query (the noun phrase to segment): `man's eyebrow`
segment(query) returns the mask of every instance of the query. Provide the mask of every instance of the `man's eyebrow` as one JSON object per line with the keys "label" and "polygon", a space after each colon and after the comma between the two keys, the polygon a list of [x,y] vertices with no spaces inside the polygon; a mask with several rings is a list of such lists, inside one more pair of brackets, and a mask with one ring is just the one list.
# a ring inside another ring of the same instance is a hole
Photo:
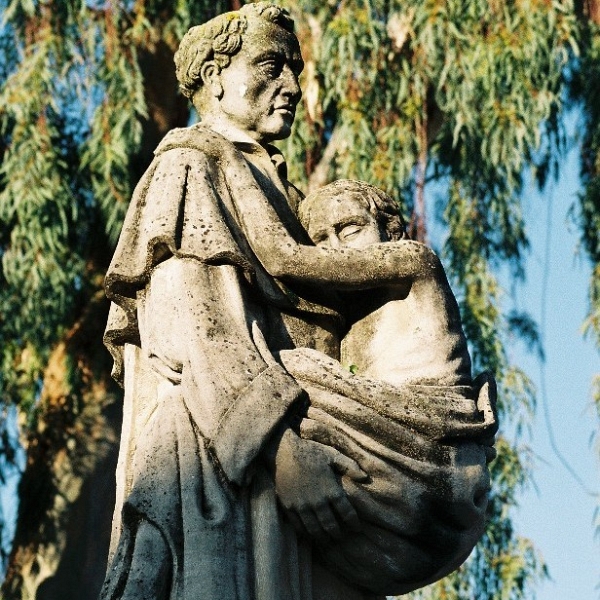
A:
{"label": "man's eyebrow", "polygon": [[289,63],[292,68],[292,70],[298,74],[301,73],[304,68],[304,62],[301,56],[292,56],[288,61],[288,55],[282,50],[279,51],[270,49],[256,55],[253,59],[253,62],[258,63],[268,60],[272,60],[274,59]]}

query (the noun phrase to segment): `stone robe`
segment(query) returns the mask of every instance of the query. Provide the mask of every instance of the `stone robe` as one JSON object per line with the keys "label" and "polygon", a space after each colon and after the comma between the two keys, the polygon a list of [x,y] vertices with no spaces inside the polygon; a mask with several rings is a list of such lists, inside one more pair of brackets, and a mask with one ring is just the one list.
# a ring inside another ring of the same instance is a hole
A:
{"label": "stone robe", "polygon": [[497,426],[494,378],[487,372],[476,378],[472,385],[395,385],[368,377],[352,374],[335,361],[314,350],[304,348],[280,352],[282,362],[310,397],[310,405],[301,425],[301,436],[332,447],[356,461],[369,476],[368,481],[356,481],[343,477],[342,484],[359,517],[361,527],[359,532],[343,532],[341,537],[315,549],[322,564],[358,589],[385,595],[404,594],[437,580],[454,570],[465,561],[484,531],[490,481],[487,464],[495,454],[492,445]]}
{"label": "stone robe", "polygon": [[[204,148],[230,143],[202,126],[172,132],[157,149],[155,159],[136,189],[106,281],[107,293],[113,302],[105,339],[115,359],[115,377],[125,379],[125,412],[111,555],[102,599],[120,599],[127,577],[150,577],[158,568],[148,556],[148,572],[130,573],[137,526],[144,520],[157,528],[170,553],[170,600],[226,599],[231,600],[310,600],[312,596],[309,544],[299,543],[291,527],[283,522],[277,508],[273,483],[260,455],[275,431],[306,398],[297,383],[273,358],[273,351],[297,346],[334,347],[336,312],[302,299],[269,276],[249,249],[223,167]],[[301,195],[277,172],[265,150],[253,144],[238,144],[258,187],[275,203],[281,220],[296,236],[308,241],[288,204],[297,202]],[[310,327],[311,319],[323,326]]]}

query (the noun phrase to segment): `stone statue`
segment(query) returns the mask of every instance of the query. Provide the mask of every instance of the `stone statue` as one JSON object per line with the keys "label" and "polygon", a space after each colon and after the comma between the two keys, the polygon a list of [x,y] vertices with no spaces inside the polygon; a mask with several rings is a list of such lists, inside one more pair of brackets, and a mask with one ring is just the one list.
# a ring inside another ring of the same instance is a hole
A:
{"label": "stone statue", "polygon": [[[422,244],[372,236],[368,244],[315,244],[297,216],[303,195],[287,181],[284,159],[271,142],[288,137],[301,94],[297,79],[304,65],[288,12],[274,5],[259,1],[188,31],[175,58],[180,87],[201,115],[201,124],[170,132],[157,148],[154,160],[135,190],[105,285],[112,303],[105,340],[115,359],[114,376],[125,384],[125,400],[111,556],[101,599],[370,600],[418,587],[459,565],[482,532],[487,486],[485,462],[496,427],[492,401],[485,395],[494,382],[470,381],[470,369],[454,301],[436,256]],[[457,350],[442,367],[468,378],[453,382],[436,372],[426,381],[404,385],[352,374],[339,364],[341,340],[376,310],[365,298],[379,294],[420,314],[418,295],[410,293],[425,265],[437,283],[430,290],[445,297],[451,326],[444,331]],[[369,521],[377,499],[392,501],[383,523]],[[373,554],[353,577],[353,545]],[[359,308],[351,314],[343,309],[349,298]]]}

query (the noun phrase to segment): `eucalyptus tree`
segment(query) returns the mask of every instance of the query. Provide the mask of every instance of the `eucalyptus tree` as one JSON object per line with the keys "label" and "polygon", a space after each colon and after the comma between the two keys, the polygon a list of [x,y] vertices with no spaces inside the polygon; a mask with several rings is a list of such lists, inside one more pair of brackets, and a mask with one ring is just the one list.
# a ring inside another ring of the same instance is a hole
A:
{"label": "eucalyptus tree", "polygon": [[[466,2],[448,0],[441,2],[290,2],[306,54],[305,112],[297,118],[298,126],[287,150],[295,180],[305,180],[308,188],[341,176],[362,178],[382,187],[402,201],[414,235],[440,247],[460,300],[466,332],[472,346],[476,369],[491,368],[499,380],[501,409],[506,421],[523,418],[533,407],[534,394],[527,375],[507,359],[508,337],[516,331],[534,343],[536,330],[529,316],[513,312],[498,281],[497,271],[506,264],[515,279],[523,278],[522,259],[528,243],[520,207],[525,171],[531,168],[541,184],[559,159],[564,137],[559,118],[564,92],[565,68],[577,51],[577,23],[570,2]],[[458,573],[415,595],[426,598],[525,598],[533,581],[546,573],[530,542],[514,533],[509,510],[517,502],[516,494],[526,475],[525,454],[501,436],[499,457],[493,466],[494,490],[489,530],[467,565]],[[445,240],[428,238],[427,227],[438,219],[447,225]],[[438,203],[425,202],[433,187]]]}
{"label": "eucalyptus tree", "polygon": [[[134,185],[149,162],[155,145],[166,131],[193,118],[176,88],[171,57],[186,28],[239,5],[239,0],[144,0],[95,2],[91,0],[0,0],[5,20],[0,33],[0,148],[3,158],[0,174],[0,334],[2,403],[17,406],[28,460],[20,488],[21,510],[3,592],[6,598],[88,597],[102,576],[112,500],[100,487],[107,486],[118,432],[119,391],[110,383],[109,357],[100,344],[107,306],[101,283]],[[514,312],[497,274],[508,267],[515,280],[523,278],[522,258],[527,249],[527,232],[520,208],[525,172],[532,169],[541,184],[558,163],[564,140],[560,117],[570,61],[577,55],[578,20],[570,0],[279,0],[293,13],[304,54],[303,97],[293,134],[284,145],[292,180],[308,191],[339,177],[360,178],[383,188],[400,201],[414,236],[439,248],[458,296],[476,370],[493,369],[499,382],[501,410],[505,424],[526,420],[535,400],[528,376],[508,360],[508,339],[516,333],[535,343],[535,326],[527,315]],[[468,563],[456,574],[415,595],[425,598],[525,598],[545,569],[531,543],[513,531],[511,515],[527,473],[527,457],[516,441],[499,437],[488,532]],[[584,230],[597,259],[598,204],[582,203]],[[3,451],[9,457],[14,450],[5,435]],[[590,133],[595,118],[590,102]]]}
{"label": "eucalyptus tree", "polygon": [[[583,138],[581,144],[581,174],[583,189],[580,194],[578,207],[574,212],[581,234],[582,245],[592,264],[592,272],[589,288],[589,310],[584,326],[585,333],[594,340],[596,346],[600,351],[600,2],[596,0],[581,0],[577,7],[582,18],[581,39],[581,59],[575,64],[572,91],[573,98],[580,103],[584,117]],[[593,397],[598,415],[600,415],[600,372],[594,379],[592,386]],[[595,512],[597,531],[600,531],[600,505]],[[600,438],[596,437],[596,443],[600,454]]]}
{"label": "eucalyptus tree", "polygon": [[108,308],[101,283],[134,185],[150,159],[153,148],[170,127],[187,124],[187,105],[177,92],[172,60],[173,52],[188,26],[236,6],[213,0],[186,2],[124,2],[3,0],[0,49],[3,55],[0,117],[3,161],[0,173],[0,251],[3,259],[0,286],[0,386],[3,404],[17,404],[28,461],[19,490],[20,508],[15,539],[2,592],[6,598],[78,598],[94,596],[102,580],[110,525],[112,475],[118,431],[118,392],[110,381],[110,362],[101,341]]}
{"label": "eucalyptus tree", "polygon": [[[596,345],[600,350],[600,2],[590,0],[582,3],[580,8],[584,17],[581,35],[581,59],[576,66],[572,91],[575,98],[581,101],[584,117],[584,123],[581,159],[581,172],[583,183],[583,190],[579,197],[579,209],[576,213],[580,227],[583,245],[593,265],[593,270],[589,290],[589,313],[585,325],[586,332],[595,340]],[[600,372],[594,383],[594,397],[600,414]]]}

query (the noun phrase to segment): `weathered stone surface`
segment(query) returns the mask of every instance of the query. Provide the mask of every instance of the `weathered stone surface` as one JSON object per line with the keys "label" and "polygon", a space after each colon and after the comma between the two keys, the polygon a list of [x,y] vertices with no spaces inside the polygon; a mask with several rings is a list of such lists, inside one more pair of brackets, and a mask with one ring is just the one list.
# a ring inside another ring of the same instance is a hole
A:
{"label": "weathered stone surface", "polygon": [[[111,553],[102,599],[368,600],[413,589],[449,572],[464,560],[482,532],[489,483],[486,463],[496,428],[493,379],[483,377],[471,382],[470,363],[455,301],[438,258],[427,246],[405,239],[403,224],[389,197],[364,183],[340,182],[306,199],[287,181],[284,158],[270,143],[289,135],[300,93],[297,79],[303,63],[288,14],[276,6],[259,1],[189,31],[175,59],[180,86],[202,115],[202,124],[170,132],[157,148],[154,161],[136,189],[105,284],[112,303],[105,339],[115,359],[115,376],[125,384],[125,407]],[[341,359],[359,368],[356,376],[339,364]]]}
{"label": "weathered stone surface", "polygon": [[[280,352],[283,365],[309,395],[310,405],[301,426],[301,436],[333,447],[356,461],[369,477],[364,482],[342,477],[342,482],[361,524],[360,530],[344,532],[333,542],[319,544],[318,551],[327,565],[361,588],[387,594],[402,594],[439,578],[461,565],[483,532],[489,487],[487,463],[494,453],[491,445],[496,428],[494,380],[486,373],[472,382],[470,361],[457,304],[438,258],[427,248],[414,272],[377,290],[362,302],[361,313],[341,342],[341,364],[313,350],[303,349]],[[418,245],[402,238],[403,226],[392,199],[364,182],[338,181],[308,196],[301,205],[300,218],[314,242],[322,246],[363,248],[389,240],[399,255],[413,254]]]}

